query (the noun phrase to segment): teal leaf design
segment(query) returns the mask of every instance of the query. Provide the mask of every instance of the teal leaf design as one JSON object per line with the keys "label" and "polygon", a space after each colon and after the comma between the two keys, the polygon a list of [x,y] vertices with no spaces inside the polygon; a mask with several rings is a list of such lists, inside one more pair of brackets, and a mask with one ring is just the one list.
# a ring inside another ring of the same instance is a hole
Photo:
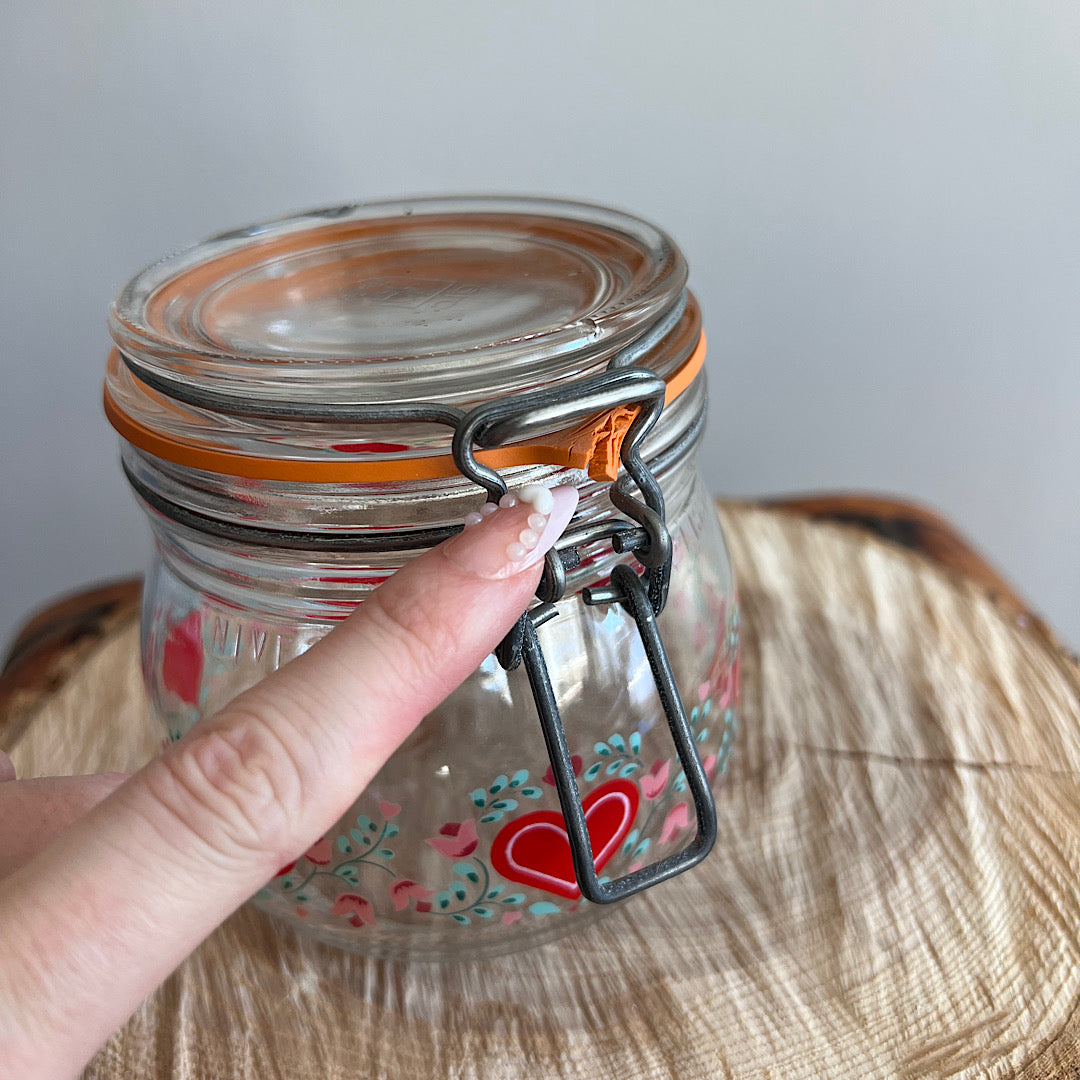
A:
{"label": "teal leaf design", "polygon": [[699,706],[694,706],[690,712],[690,720],[692,724],[696,724],[699,717]]}
{"label": "teal leaf design", "polygon": [[372,831],[374,830],[374,823],[366,815],[362,815],[357,818],[356,824],[361,829]]}
{"label": "teal leaf design", "polygon": [[509,781],[507,777],[501,774],[495,780],[490,787],[489,790],[491,794],[496,794],[500,792],[508,785]]}
{"label": "teal leaf design", "polygon": [[502,811],[494,811],[488,814],[487,814],[480,818],[480,823],[490,823],[498,821],[502,819],[503,815]]}
{"label": "teal leaf design", "polygon": [[485,807],[487,798],[487,792],[483,789],[476,789],[470,793],[470,797],[475,806],[481,808]]}
{"label": "teal leaf design", "polygon": [[505,886],[500,884],[491,889],[484,898],[488,900],[493,900],[500,896],[505,890]]}
{"label": "teal leaf design", "polygon": [[259,900],[263,900],[265,901],[270,899],[271,895],[270,891],[266,888],[261,888],[257,893],[255,898]]}
{"label": "teal leaf design", "polygon": [[336,841],[336,845],[340,853],[348,854],[352,854],[352,849],[348,842],[348,839],[344,836],[339,836]]}
{"label": "teal leaf design", "polygon": [[388,848],[380,848],[375,851],[375,854],[379,857],[388,860],[394,858],[394,851]]}
{"label": "teal leaf design", "polygon": [[308,895],[304,893],[297,893],[295,897],[296,901],[301,902],[306,902],[310,899]]}
{"label": "teal leaf design", "polygon": [[586,770],[584,774],[584,779],[587,781],[595,780],[598,775],[603,765],[603,762],[597,762]]}
{"label": "teal leaf design", "polygon": [[632,752],[636,755],[640,754],[641,748],[641,737],[640,733],[635,731],[629,736],[629,745]]}
{"label": "teal leaf design", "polygon": [[389,839],[398,835],[400,830],[398,826],[392,823],[386,825],[384,828],[384,838]]}
{"label": "teal leaf design", "polygon": [[282,881],[281,886],[283,891],[288,891],[293,887],[293,883],[290,879],[286,879]]}
{"label": "teal leaf design", "polygon": [[594,750],[599,756],[611,756],[611,750],[607,743],[603,742],[599,742],[594,745]]}
{"label": "teal leaf design", "polygon": [[703,728],[696,736],[696,742],[700,743],[704,741],[708,736],[709,732],[709,728]]}
{"label": "teal leaf design", "polygon": [[465,900],[467,893],[465,885],[458,881],[454,881],[449,887],[450,892],[460,901]]}
{"label": "teal leaf design", "polygon": [[608,741],[609,745],[621,752],[625,753],[626,749],[626,745],[622,736],[618,733],[614,733],[608,737]]}
{"label": "teal leaf design", "polygon": [[513,799],[505,799],[494,802],[492,805],[494,810],[511,811],[518,808],[518,802]]}
{"label": "teal leaf design", "polygon": [[491,918],[493,913],[490,908],[482,907],[474,907],[472,910],[475,915],[482,918]]}
{"label": "teal leaf design", "polygon": [[634,851],[635,858],[642,856],[647,851],[651,844],[651,839],[647,837],[638,844]]}
{"label": "teal leaf design", "polygon": [[363,833],[358,829],[351,829],[349,835],[354,842],[361,844],[365,844],[367,840]]}
{"label": "teal leaf design", "polygon": [[622,847],[622,854],[628,854],[633,845],[637,842],[639,835],[639,829],[633,829],[627,836]]}
{"label": "teal leaf design", "polygon": [[541,901],[530,905],[529,908],[530,913],[539,916],[543,916],[561,913],[561,909],[556,905],[547,901]]}
{"label": "teal leaf design", "polygon": [[522,893],[516,893],[505,896],[500,902],[505,905],[514,905],[523,903],[525,899],[525,895]]}
{"label": "teal leaf design", "polygon": [[528,779],[529,775],[528,770],[522,769],[515,773],[511,778],[508,785],[513,788],[518,788]]}
{"label": "teal leaf design", "polygon": [[464,862],[460,862],[453,865],[454,872],[462,876],[475,883],[478,882],[479,878],[477,871],[471,863]]}
{"label": "teal leaf design", "polygon": [[630,762],[623,766],[619,775],[625,778],[634,774],[640,767],[639,763],[635,762]]}
{"label": "teal leaf design", "polygon": [[449,892],[446,891],[442,891],[436,894],[435,900],[436,906],[441,909],[445,909],[450,906],[451,898]]}
{"label": "teal leaf design", "polygon": [[534,787],[523,787],[519,793],[524,798],[535,800],[542,798],[542,793],[541,789]]}
{"label": "teal leaf design", "polygon": [[673,784],[674,790],[681,792],[685,791],[687,787],[686,777],[684,772],[680,772]]}
{"label": "teal leaf design", "polygon": [[623,763],[623,759],[620,757],[608,764],[604,771],[606,775],[612,776],[617,772]]}
{"label": "teal leaf design", "polygon": [[461,925],[470,925],[470,919],[466,915],[459,913],[453,913],[452,918]]}

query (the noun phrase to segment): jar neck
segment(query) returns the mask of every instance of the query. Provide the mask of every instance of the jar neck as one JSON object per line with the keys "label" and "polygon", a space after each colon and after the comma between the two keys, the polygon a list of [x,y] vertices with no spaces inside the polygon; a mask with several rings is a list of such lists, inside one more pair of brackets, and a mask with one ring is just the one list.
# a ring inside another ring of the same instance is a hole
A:
{"label": "jar neck", "polygon": [[[227,525],[251,526],[284,532],[320,533],[328,536],[371,533],[382,530],[434,529],[456,525],[485,498],[474,483],[459,475],[441,479],[378,483],[311,484],[244,478],[190,468],[147,454],[126,442],[121,450],[124,467],[136,488],[150,494],[149,502],[160,501]],[[685,392],[667,407],[641,447],[643,459],[655,470],[665,469],[668,459],[689,452],[703,422],[707,398],[706,379],[703,371]],[[533,483],[574,482],[586,501],[592,488],[603,490],[607,484],[592,482],[584,472],[548,465],[527,465],[504,470],[503,477],[511,488]]]}
{"label": "jar neck", "polygon": [[[207,535],[166,517],[144,505],[153,527],[158,555],[169,571],[196,591],[225,605],[259,613],[263,618],[287,621],[333,622],[344,618],[379,584],[427,548],[385,552],[313,552],[303,548],[270,547],[227,540]],[[676,522],[688,512],[690,501],[699,494],[695,445],[657,474],[670,522]],[[582,566],[567,574],[566,598],[607,580],[616,564],[633,562],[632,556],[616,554],[607,541],[581,548]],[[607,497],[607,485],[587,484],[570,529],[620,517]],[[559,479],[571,483],[575,477],[568,475]]]}
{"label": "jar neck", "polygon": [[[411,559],[460,526],[465,514],[485,501],[483,492],[462,476],[450,480],[372,485],[310,485],[245,480],[188,469],[151,457],[127,444],[123,450],[124,465],[151,521],[161,558],[170,570],[200,592],[271,617],[325,621],[343,617],[378,584]],[[644,444],[643,456],[661,485],[669,522],[684,513],[692,491],[707,394],[703,375],[665,411]],[[609,500],[609,484],[592,480],[583,472],[544,465],[510,469],[502,474],[508,485],[570,483],[579,488],[580,498],[572,529],[620,517]],[[616,564],[631,558],[613,553],[607,541],[582,550],[582,567],[567,576],[568,593],[604,581]]]}

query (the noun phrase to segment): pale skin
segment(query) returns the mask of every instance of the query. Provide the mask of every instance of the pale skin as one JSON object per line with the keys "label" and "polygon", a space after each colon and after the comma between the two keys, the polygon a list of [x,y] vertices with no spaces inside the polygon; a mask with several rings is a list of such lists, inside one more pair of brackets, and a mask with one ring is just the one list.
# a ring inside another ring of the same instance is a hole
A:
{"label": "pale skin", "polygon": [[[232,702],[135,774],[17,780],[9,758],[0,753],[0,1080],[51,1080],[72,1077],[153,990],[226,917],[335,822],[417,724],[472,672],[525,609],[539,581],[543,554],[561,533],[577,503],[576,490],[560,490],[483,515],[461,534],[400,570],[317,646]],[[79,903],[71,904],[70,881],[79,880]]]}

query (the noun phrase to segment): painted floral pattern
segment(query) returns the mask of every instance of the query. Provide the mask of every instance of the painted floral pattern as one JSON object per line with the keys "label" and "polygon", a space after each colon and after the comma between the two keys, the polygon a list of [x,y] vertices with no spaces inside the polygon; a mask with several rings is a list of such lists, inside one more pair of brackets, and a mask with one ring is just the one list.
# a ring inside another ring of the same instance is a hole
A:
{"label": "painted floral pattern", "polygon": [[[283,868],[258,897],[277,906],[286,900],[301,919],[317,908],[341,926],[358,930],[377,925],[378,918],[413,917],[444,919],[462,926],[498,922],[507,927],[524,918],[539,919],[568,914],[583,904],[574,874],[565,823],[560,812],[552,807],[554,779],[549,765],[539,776],[524,768],[497,775],[491,783],[463,794],[460,819],[444,822],[433,835],[417,840],[440,855],[447,871],[438,879],[421,881],[395,870],[401,806],[382,800],[377,820],[361,814],[347,831],[318,839],[295,863]],[[684,845],[696,822],[686,777],[676,757],[646,758],[642,730],[615,731],[573,760],[598,874],[617,861],[619,874],[630,873]],[[687,715],[697,742],[716,748],[701,759],[709,781],[725,772],[736,732],[739,691],[738,621],[733,610],[724,644]]]}

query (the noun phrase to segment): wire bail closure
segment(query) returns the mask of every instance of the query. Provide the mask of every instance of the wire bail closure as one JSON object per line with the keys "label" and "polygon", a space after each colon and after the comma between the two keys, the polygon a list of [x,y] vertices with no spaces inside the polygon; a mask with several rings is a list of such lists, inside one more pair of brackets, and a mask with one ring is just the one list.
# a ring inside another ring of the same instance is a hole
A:
{"label": "wire bail closure", "polygon": [[[508,490],[498,473],[476,461],[472,446],[488,449],[560,420],[572,420],[596,411],[632,405],[640,407],[619,449],[624,472],[611,487],[610,498],[614,506],[638,525],[617,521],[599,523],[565,533],[562,544],[546,553],[544,573],[536,594],[541,603],[523,614],[495,652],[500,665],[509,671],[524,662],[567,829],[575,875],[583,897],[602,905],[624,899],[698,865],[716,843],[716,807],[656,621],[666,605],[671,572],[672,542],[666,523],[663,496],[639,449],[664,407],[665,385],[659,377],[644,369],[620,364],[618,354],[605,372],[575,384],[576,395],[568,401],[566,389],[550,389],[476,408],[455,431],[453,454],[461,473],[484,488],[494,502]],[[629,613],[639,632],[665,717],[694,803],[697,828],[693,841],[680,852],[614,880],[599,879],[581,797],[574,774],[571,752],[536,629],[559,614],[555,605],[564,595],[567,572],[580,564],[580,546],[609,538],[615,552],[633,553],[644,569],[640,576],[623,563],[614,568],[609,586],[584,590],[583,599],[589,606],[618,603]]]}

